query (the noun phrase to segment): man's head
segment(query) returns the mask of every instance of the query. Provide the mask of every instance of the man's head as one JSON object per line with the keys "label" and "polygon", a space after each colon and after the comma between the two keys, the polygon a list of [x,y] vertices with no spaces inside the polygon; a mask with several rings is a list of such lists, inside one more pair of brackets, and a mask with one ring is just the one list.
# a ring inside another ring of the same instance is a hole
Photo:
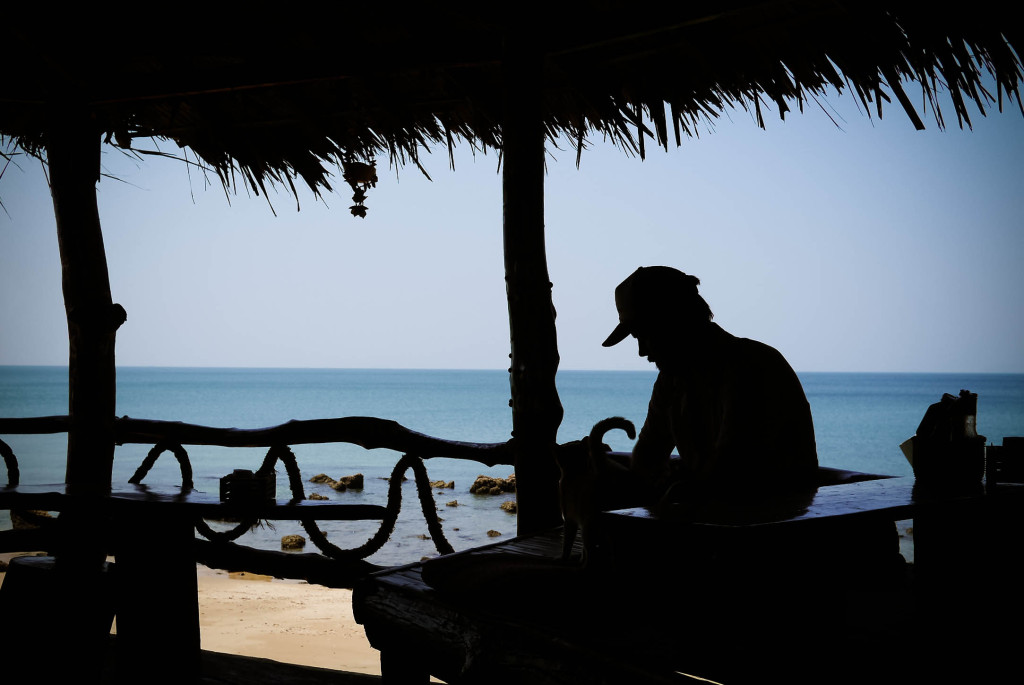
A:
{"label": "man's head", "polygon": [[689,338],[702,335],[713,315],[707,304],[697,291],[699,278],[665,266],[639,267],[615,289],[615,299],[620,322],[604,342],[605,348],[617,344],[630,335],[636,336],[640,348],[639,354],[656,363],[668,361],[665,355],[675,349],[685,349]]}

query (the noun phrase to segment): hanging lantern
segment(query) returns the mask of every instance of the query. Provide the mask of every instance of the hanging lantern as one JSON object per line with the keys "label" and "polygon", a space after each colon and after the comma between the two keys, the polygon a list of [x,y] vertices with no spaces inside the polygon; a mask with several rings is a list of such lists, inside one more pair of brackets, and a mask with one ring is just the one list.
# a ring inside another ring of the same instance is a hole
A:
{"label": "hanging lantern", "polygon": [[355,204],[349,208],[353,216],[365,218],[367,209],[364,203],[366,196],[366,189],[375,187],[377,181],[376,162],[367,163],[350,160],[343,163],[343,178],[352,188],[354,192],[352,199]]}

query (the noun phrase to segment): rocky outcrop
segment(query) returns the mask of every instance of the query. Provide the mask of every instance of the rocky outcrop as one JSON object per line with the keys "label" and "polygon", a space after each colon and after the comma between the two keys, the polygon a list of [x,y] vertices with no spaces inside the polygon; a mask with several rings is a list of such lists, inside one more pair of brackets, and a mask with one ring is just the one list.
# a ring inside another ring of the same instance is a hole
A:
{"label": "rocky outcrop", "polygon": [[286,535],[281,538],[281,550],[294,550],[303,549],[306,543],[306,539],[302,535],[293,534],[291,535]]}
{"label": "rocky outcrop", "polygon": [[431,481],[430,484],[431,488],[440,489],[454,489],[455,485],[454,481],[436,480],[438,481]]}
{"label": "rocky outcrop", "polygon": [[311,493],[307,499],[312,500],[326,500],[330,499],[326,496],[318,493]]}
{"label": "rocky outcrop", "polygon": [[481,475],[478,476],[470,489],[471,494],[486,494],[499,495],[503,493],[516,492],[516,485],[515,476],[514,474],[505,479],[497,478]]}
{"label": "rocky outcrop", "polygon": [[517,502],[510,500],[503,502],[500,506],[500,508],[505,511],[513,514],[517,513]]}
{"label": "rocky outcrop", "polygon": [[348,476],[343,476],[337,480],[342,483],[348,488],[355,489],[362,489],[364,486],[364,476],[360,473]]}
{"label": "rocky outcrop", "polygon": [[311,478],[310,482],[327,485],[338,492],[343,492],[348,489],[362,489],[364,486],[364,476],[360,473],[335,479],[325,474],[321,473]]}
{"label": "rocky outcrop", "polygon": [[456,500],[451,500],[444,505],[450,507],[455,507],[459,506],[459,502]]}

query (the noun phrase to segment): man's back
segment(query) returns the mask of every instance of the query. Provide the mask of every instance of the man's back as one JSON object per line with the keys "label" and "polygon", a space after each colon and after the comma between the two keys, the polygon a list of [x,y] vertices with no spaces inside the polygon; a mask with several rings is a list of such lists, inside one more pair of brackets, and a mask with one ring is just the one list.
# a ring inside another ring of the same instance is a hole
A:
{"label": "man's back", "polygon": [[812,478],[817,468],[817,457],[810,409],[796,374],[778,351],[760,342],[732,336],[713,324],[716,330],[715,342],[697,362],[678,369],[662,370],[655,384],[648,415],[633,453],[636,459],[657,459],[675,449],[680,457],[674,468],[673,479],[693,479],[734,486],[772,481],[804,481]]}

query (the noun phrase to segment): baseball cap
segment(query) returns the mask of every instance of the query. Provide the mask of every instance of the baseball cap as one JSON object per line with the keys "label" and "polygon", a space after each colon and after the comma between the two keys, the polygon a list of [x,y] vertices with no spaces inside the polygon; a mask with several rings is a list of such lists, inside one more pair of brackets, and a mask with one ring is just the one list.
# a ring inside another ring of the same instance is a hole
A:
{"label": "baseball cap", "polygon": [[653,266],[639,268],[615,288],[615,300],[620,322],[602,344],[606,347],[614,346],[631,334],[638,323],[657,320],[671,315],[671,311],[686,303],[691,302],[696,298],[706,307],[697,291],[698,278],[668,266]]}

